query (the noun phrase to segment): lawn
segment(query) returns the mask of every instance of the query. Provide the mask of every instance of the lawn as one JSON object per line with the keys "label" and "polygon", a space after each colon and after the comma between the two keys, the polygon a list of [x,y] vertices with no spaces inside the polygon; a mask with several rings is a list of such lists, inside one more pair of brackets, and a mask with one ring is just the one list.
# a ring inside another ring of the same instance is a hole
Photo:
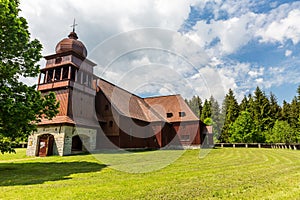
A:
{"label": "lawn", "polygon": [[[201,159],[199,157],[199,150],[187,150],[174,162],[159,170],[142,173],[128,173],[120,170],[112,164],[108,165],[101,162],[92,155],[81,155],[60,157],[55,156],[40,158],[38,157],[25,157],[25,149],[17,149],[17,154],[8,154],[0,155],[0,199],[222,199],[296,199],[300,197],[300,151],[284,149],[219,148],[211,151],[208,155]],[[133,152],[140,155],[144,156],[153,152]],[[113,155],[116,159],[122,155]]]}

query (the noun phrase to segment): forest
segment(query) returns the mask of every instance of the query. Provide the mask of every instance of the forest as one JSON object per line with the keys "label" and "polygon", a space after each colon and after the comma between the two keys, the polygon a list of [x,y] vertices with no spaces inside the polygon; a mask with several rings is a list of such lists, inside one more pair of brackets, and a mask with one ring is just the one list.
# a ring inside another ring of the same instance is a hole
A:
{"label": "forest", "polygon": [[276,96],[272,93],[266,96],[265,92],[258,87],[255,89],[254,93],[244,97],[239,104],[234,93],[230,88],[225,96],[221,106],[219,104],[213,96],[203,101],[199,96],[194,96],[190,99],[185,100],[192,110],[205,124],[213,126],[214,139],[217,144],[218,142],[225,143],[298,143],[300,139],[300,85],[296,92],[297,94],[290,103],[283,101],[282,105],[278,104]]}

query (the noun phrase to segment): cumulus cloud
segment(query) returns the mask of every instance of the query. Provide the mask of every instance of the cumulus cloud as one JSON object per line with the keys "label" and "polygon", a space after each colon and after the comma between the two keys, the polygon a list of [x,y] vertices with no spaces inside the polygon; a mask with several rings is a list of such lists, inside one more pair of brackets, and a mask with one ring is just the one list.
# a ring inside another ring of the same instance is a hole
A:
{"label": "cumulus cloud", "polygon": [[[261,43],[280,43],[283,49],[288,40],[295,46],[300,40],[300,26],[298,22],[300,17],[300,2],[279,5],[274,3],[270,7],[270,11],[262,12],[257,12],[256,7],[268,1],[242,0],[227,0],[223,1],[215,0],[208,1],[154,0],[131,0],[127,1],[109,0],[98,1],[94,0],[87,1],[57,0],[48,1],[40,0],[21,0],[22,15],[28,20],[30,30],[33,38],[38,38],[44,46],[43,55],[53,54],[55,45],[71,31],[70,25],[75,17],[78,24],[76,30],[80,40],[84,42],[89,52],[88,57],[98,64],[95,70],[96,74],[123,87],[128,90],[140,94],[151,95],[173,93],[182,93],[184,97],[192,97],[195,93],[204,98],[214,95],[217,99],[221,99],[230,87],[235,90],[240,98],[258,84],[264,87],[270,87],[287,82],[299,82],[296,65],[298,61],[293,58],[292,48],[283,50],[288,61],[277,66],[259,66],[255,63],[235,59],[229,56],[238,54],[239,50],[255,40]],[[212,16],[197,19],[190,29],[185,30],[183,34],[178,31],[188,19],[191,13],[191,5],[200,13],[211,13]],[[25,82],[32,83],[33,79],[24,79]]]}
{"label": "cumulus cloud", "polygon": [[142,1],[136,0],[121,1],[115,0],[94,0],[84,1],[80,0],[75,3],[71,0],[53,0],[49,2],[42,0],[33,0],[27,1],[23,0],[21,3],[22,14],[29,22],[30,30],[33,34],[33,36],[38,38],[43,42],[46,49],[44,52],[48,54],[53,52],[53,48],[60,38],[66,37],[71,30],[70,25],[73,21],[73,18],[76,18],[78,24],[77,31],[80,38],[86,43],[88,48],[92,49],[104,39],[121,32],[128,31],[139,28],[150,27],[161,27],[176,31],[181,25],[183,20],[187,18],[189,13],[191,2],[178,0],[173,1],[151,0]]}
{"label": "cumulus cloud", "polygon": [[293,43],[293,44],[297,44],[300,40],[300,26],[299,22],[300,14],[300,9],[294,9],[289,12],[287,16],[283,18],[278,21],[273,21],[269,24],[268,24],[257,31],[257,35],[261,37],[260,43],[261,42],[277,42],[284,43],[285,41],[290,39]]}

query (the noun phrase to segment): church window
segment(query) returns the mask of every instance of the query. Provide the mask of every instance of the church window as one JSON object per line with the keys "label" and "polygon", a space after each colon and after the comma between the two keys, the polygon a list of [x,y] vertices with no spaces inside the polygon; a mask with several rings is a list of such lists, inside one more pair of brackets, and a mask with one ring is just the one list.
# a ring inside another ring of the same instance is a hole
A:
{"label": "church window", "polygon": [[83,82],[81,81],[82,77],[82,72],[80,71],[78,71],[77,76],[77,82],[79,83]]}
{"label": "church window", "polygon": [[171,118],[173,115],[173,113],[169,112],[171,113],[167,113],[167,118]]}
{"label": "church window", "polygon": [[92,75],[89,77],[89,85],[91,88],[93,79]]}
{"label": "church window", "polygon": [[109,127],[113,127],[113,121],[109,121]]}
{"label": "church window", "polygon": [[107,105],[105,105],[105,111],[108,111],[109,110],[109,106]]}
{"label": "church window", "polygon": [[82,84],[87,85],[87,76],[84,72],[83,74],[83,77]]}
{"label": "church window", "polygon": [[179,117],[183,117],[186,116],[186,113],[182,111],[183,112],[179,112]]}
{"label": "church window", "polygon": [[91,76],[87,74],[86,77],[86,83],[85,84],[90,87],[91,85]]}

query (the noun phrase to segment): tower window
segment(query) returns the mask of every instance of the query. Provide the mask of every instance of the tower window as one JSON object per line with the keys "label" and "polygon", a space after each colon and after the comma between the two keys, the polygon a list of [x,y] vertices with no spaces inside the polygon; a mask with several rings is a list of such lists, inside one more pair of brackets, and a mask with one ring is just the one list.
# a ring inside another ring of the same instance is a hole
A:
{"label": "tower window", "polygon": [[113,127],[113,121],[109,121],[109,127]]}
{"label": "tower window", "polygon": [[53,70],[48,70],[46,80],[47,83],[49,83],[53,81]]}
{"label": "tower window", "polygon": [[69,71],[68,67],[63,67],[62,71],[63,70],[62,78],[63,80],[68,79],[68,69]]}
{"label": "tower window", "polygon": [[179,112],[179,117],[183,117],[187,115],[186,114],[185,112]]}
{"label": "tower window", "polygon": [[71,70],[71,80],[75,81],[76,71],[76,69],[72,67]]}
{"label": "tower window", "polygon": [[40,74],[40,80],[39,84],[44,83],[45,75],[43,72]]}
{"label": "tower window", "polygon": [[60,80],[61,70],[60,68],[56,69],[55,70],[54,81],[56,81]]}
{"label": "tower window", "polygon": [[173,113],[167,113],[167,118],[171,118],[173,115]]}
{"label": "tower window", "polygon": [[108,111],[109,110],[109,106],[107,105],[105,105],[105,111]]}
{"label": "tower window", "polygon": [[59,57],[55,59],[55,64],[58,64],[62,62],[62,58],[60,57]]}

